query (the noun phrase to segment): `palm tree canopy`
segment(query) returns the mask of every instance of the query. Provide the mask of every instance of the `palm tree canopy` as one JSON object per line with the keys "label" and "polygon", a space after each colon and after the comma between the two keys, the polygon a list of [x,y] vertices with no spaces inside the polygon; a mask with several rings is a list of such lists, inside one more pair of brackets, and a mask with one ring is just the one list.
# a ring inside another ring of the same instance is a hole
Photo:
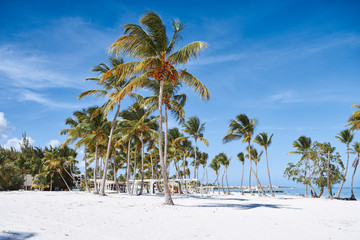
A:
{"label": "palm tree canopy", "polygon": [[350,129],[346,129],[342,131],[336,136],[336,140],[337,139],[341,142],[347,145],[348,146],[353,139],[354,136],[351,130]]}
{"label": "palm tree canopy", "polygon": [[300,136],[297,140],[293,142],[293,147],[296,148],[296,151],[291,151],[287,154],[296,154],[307,155],[309,150],[310,150],[312,142],[310,137],[302,136]]}
{"label": "palm tree canopy", "polygon": [[245,157],[243,152],[239,152],[241,153],[238,153],[237,158],[238,156],[238,160],[244,164],[245,160]]}
{"label": "palm tree canopy", "polygon": [[223,142],[226,143],[236,140],[238,140],[242,139],[242,142],[250,142],[253,135],[258,122],[256,119],[249,119],[247,115],[245,114],[239,114],[239,115],[235,117],[235,120],[231,120],[229,125],[229,129],[227,133],[223,139]]}
{"label": "palm tree canopy", "polygon": [[351,107],[359,109],[354,111],[353,112],[353,113],[348,120],[348,124],[345,126],[351,126],[350,130],[359,130],[360,132],[360,106],[359,104],[355,104]]}
{"label": "palm tree canopy", "polygon": [[200,119],[198,117],[194,116],[193,116],[186,121],[183,126],[184,127],[183,131],[193,137],[196,142],[198,139],[204,143],[207,147],[209,145],[208,140],[203,137],[203,133],[205,129],[205,124],[207,123],[200,123]]}
{"label": "palm tree canopy", "polygon": [[272,133],[270,137],[267,136],[269,135],[265,132],[263,132],[258,135],[257,135],[253,141],[254,142],[263,147],[266,149],[267,149],[268,145],[269,147],[272,141],[273,134]]}
{"label": "palm tree canopy", "polygon": [[196,58],[201,50],[208,46],[203,42],[197,41],[189,44],[174,52],[176,43],[181,39],[180,32],[185,28],[178,19],[173,22],[173,36],[169,42],[166,32],[166,27],[157,13],[149,11],[140,18],[140,25],[134,24],[128,24],[124,25],[124,34],[109,47],[109,52],[117,56],[122,55],[131,57],[140,61],[137,61],[121,64],[109,70],[103,77],[104,78],[114,73],[121,78],[131,75],[137,75],[125,89],[119,94],[123,97],[137,88],[142,87],[145,81],[149,78],[153,78],[159,81],[167,80],[173,83],[180,82],[190,87],[194,92],[198,93],[203,100],[208,100],[210,96],[207,88],[195,77],[185,70],[177,69],[176,66],[185,64],[191,59]]}

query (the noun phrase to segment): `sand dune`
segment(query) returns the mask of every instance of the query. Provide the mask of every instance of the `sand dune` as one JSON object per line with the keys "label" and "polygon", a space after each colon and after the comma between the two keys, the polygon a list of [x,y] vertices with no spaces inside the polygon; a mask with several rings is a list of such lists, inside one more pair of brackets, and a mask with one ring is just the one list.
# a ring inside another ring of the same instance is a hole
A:
{"label": "sand dune", "polygon": [[360,239],[360,202],[323,199],[314,199],[291,196],[263,197],[235,194],[228,196],[216,196],[204,198],[189,196],[174,195],[175,206],[162,206],[163,196],[130,196],[123,194],[112,194],[106,197],[102,197],[81,192],[0,192],[0,239],[102,239],[198,239],[349,239]]}

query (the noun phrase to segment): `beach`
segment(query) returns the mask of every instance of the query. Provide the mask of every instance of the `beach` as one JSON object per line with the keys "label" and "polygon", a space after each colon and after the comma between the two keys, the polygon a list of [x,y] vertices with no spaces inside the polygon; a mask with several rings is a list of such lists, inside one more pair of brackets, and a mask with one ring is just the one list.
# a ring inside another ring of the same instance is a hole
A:
{"label": "beach", "polygon": [[103,197],[83,192],[33,192],[16,191],[12,192],[0,192],[0,239],[140,239],[274,239],[278,240],[287,239],[360,239],[360,201],[352,201],[331,200],[326,198],[316,199],[293,196],[259,197],[255,195],[242,195],[238,193],[227,195],[203,197],[190,195],[173,195],[175,206],[163,205],[164,195],[156,195],[133,196],[125,194],[113,194]]}

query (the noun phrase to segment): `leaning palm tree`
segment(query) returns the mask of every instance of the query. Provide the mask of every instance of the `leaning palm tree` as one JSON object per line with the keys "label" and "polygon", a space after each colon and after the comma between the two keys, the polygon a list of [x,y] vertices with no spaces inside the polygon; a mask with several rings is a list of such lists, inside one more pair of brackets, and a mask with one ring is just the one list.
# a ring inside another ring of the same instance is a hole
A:
{"label": "leaning palm tree", "polygon": [[347,162],[344,177],[340,187],[338,191],[335,196],[336,197],[338,198],[339,197],[343,186],[345,181],[346,181],[346,177],[347,173],[349,160],[350,148],[349,146],[351,142],[352,141],[354,136],[351,130],[347,129],[341,131],[336,137],[339,141],[345,144],[346,144],[347,148]]}
{"label": "leaning palm tree", "polygon": [[[200,50],[206,48],[206,44],[199,41],[191,43],[175,51],[175,45],[182,37],[178,34],[186,27],[178,20],[173,21],[173,36],[169,42],[165,26],[156,12],[149,11],[140,18],[140,25],[132,24],[128,24],[124,25],[124,35],[117,40],[110,46],[109,51],[117,56],[121,54],[137,59],[137,61],[122,64],[110,70],[107,74],[109,75],[115,71],[119,76],[130,75],[137,75],[133,80],[122,92],[123,97],[130,92],[137,88],[142,87],[145,81],[150,78],[160,82],[159,99],[158,105],[159,115],[159,152],[165,189],[165,204],[173,204],[168,184],[166,163],[163,156],[168,153],[163,151],[163,136],[162,132],[163,118],[162,114],[163,100],[163,92],[164,82],[169,81],[175,83],[179,81],[187,85],[194,91],[199,94],[203,100],[209,99],[209,93],[206,87],[195,77],[185,70],[176,68],[179,65],[184,65],[192,58],[196,58]],[[104,78],[108,77],[105,74]]]}
{"label": "leaning palm tree", "polygon": [[272,133],[270,137],[269,138],[267,133],[263,132],[264,133],[261,133],[255,137],[254,142],[263,147],[264,147],[266,158],[267,167],[269,182],[269,184],[271,192],[271,196],[275,196],[273,191],[272,186],[269,167],[268,160],[268,158],[267,149],[269,145],[270,145],[272,140],[273,135]]}
{"label": "leaning palm tree", "polygon": [[184,127],[183,131],[188,134],[193,138],[195,143],[194,146],[194,157],[195,155],[194,162],[194,178],[196,179],[198,178],[197,169],[198,164],[197,161],[197,140],[199,140],[205,144],[207,146],[209,145],[208,140],[204,138],[203,133],[205,129],[205,124],[207,123],[200,123],[199,117],[193,116],[186,121],[183,126]]}
{"label": "leaning palm tree", "polygon": [[354,176],[356,172],[360,157],[360,142],[354,142],[352,146],[352,153],[356,154],[356,156],[352,165],[354,167],[354,171],[352,176],[351,185],[351,200],[356,200],[353,190],[353,184]]}
{"label": "leaning palm tree", "polygon": [[240,152],[237,156],[239,161],[242,163],[242,170],[241,185],[241,192],[243,196],[244,194],[243,187],[243,183],[244,169],[245,157],[243,152]]}
{"label": "leaning palm tree", "polygon": [[[125,74],[107,74],[111,68],[105,63],[101,63],[98,65],[94,66],[93,71],[99,74],[101,78],[88,78],[84,80],[89,80],[96,81],[98,85],[102,86],[105,89],[99,90],[89,90],[81,93],[78,97],[80,99],[86,96],[93,95],[100,97],[106,97],[109,99],[101,107],[98,111],[94,112],[93,117],[97,115],[99,112],[103,112],[105,119],[109,113],[116,106],[116,111],[111,125],[110,132],[108,140],[107,149],[105,157],[103,176],[102,182],[101,195],[105,196],[105,188],[107,172],[108,163],[111,151],[111,147],[112,139],[114,131],[117,121],[118,115],[120,111],[120,102],[129,94],[122,94],[122,90],[127,86],[129,82]],[[111,58],[108,60],[112,63],[112,68],[124,64],[123,59]]]}
{"label": "leaning palm tree", "polygon": [[301,160],[305,160],[305,168],[304,172],[305,186],[305,196],[308,196],[308,190],[307,192],[308,184],[306,179],[307,177],[307,172],[308,168],[310,151],[311,145],[312,142],[310,137],[302,136],[300,136],[297,140],[293,142],[293,147],[297,149],[295,151],[291,151],[287,154],[298,154],[302,155]]}
{"label": "leaning palm tree", "polygon": [[[255,119],[249,119],[247,115],[243,114],[239,114],[239,115],[235,117],[235,120],[231,120],[229,125],[229,129],[227,133],[224,137],[223,139],[223,143],[227,143],[233,141],[242,139],[242,142],[248,144],[247,151],[248,149],[248,154],[250,165],[250,173],[252,172],[255,176],[257,183],[257,185],[261,187],[260,188],[263,194],[265,194],[263,190],[259,180],[256,174],[253,170],[252,168],[251,155],[251,141],[254,134],[255,129],[258,123],[259,122]],[[251,184],[251,175],[249,175],[249,186],[250,192],[252,195]]]}

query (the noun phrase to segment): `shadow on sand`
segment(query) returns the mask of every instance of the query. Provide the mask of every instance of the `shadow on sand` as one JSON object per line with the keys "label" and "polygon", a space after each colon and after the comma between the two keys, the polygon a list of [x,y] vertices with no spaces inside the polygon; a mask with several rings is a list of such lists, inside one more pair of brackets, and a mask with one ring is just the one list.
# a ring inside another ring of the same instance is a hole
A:
{"label": "shadow on sand", "polygon": [[190,207],[195,207],[222,208],[233,208],[241,210],[248,210],[258,208],[263,208],[282,209],[298,209],[300,208],[296,208],[285,206],[287,205],[271,204],[266,204],[248,203],[250,204],[244,203],[208,203],[210,204],[205,204],[192,206]]}
{"label": "shadow on sand", "polygon": [[28,232],[21,232],[7,231],[4,231],[0,232],[0,240],[22,240],[29,239],[37,235],[36,233]]}

